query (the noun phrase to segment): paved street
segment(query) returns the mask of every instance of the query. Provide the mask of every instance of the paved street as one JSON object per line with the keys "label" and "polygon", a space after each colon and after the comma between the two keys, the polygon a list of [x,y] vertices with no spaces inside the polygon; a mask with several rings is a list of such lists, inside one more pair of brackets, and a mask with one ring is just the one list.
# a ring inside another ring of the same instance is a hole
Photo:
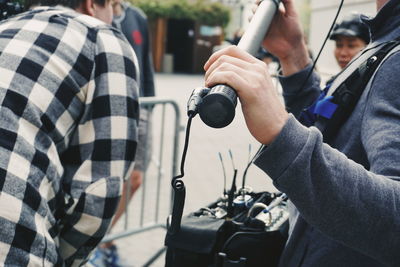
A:
{"label": "paved street", "polygon": [[[243,172],[248,160],[250,143],[253,155],[259,146],[252,136],[248,133],[239,106],[233,123],[224,129],[214,129],[204,125],[198,116],[193,120],[191,132],[189,148],[186,161],[184,181],[186,185],[186,195],[185,214],[196,210],[214,201],[222,194],[224,182],[222,168],[218,156],[218,152],[222,153],[224,160],[227,176],[227,182],[230,183],[233,173],[233,168],[228,151],[232,151],[235,166],[238,170],[238,186],[241,185]],[[144,225],[151,225],[154,221],[165,223],[169,210],[172,149],[174,115],[171,108],[166,107],[167,115],[165,121],[166,128],[164,145],[162,151],[164,168],[162,168],[160,193],[157,193],[157,180],[159,176],[157,166],[159,159],[160,143],[161,107],[156,106],[153,116],[153,136],[154,140],[153,149],[153,159],[146,177],[145,192],[145,198],[142,222],[139,218],[142,208],[140,204],[143,196],[142,188],[135,196],[129,208],[128,229],[137,229]],[[159,228],[116,240],[116,242],[123,257],[129,260],[132,266],[142,266],[159,249],[163,247],[165,233],[164,229]],[[171,99],[178,103],[181,113],[181,125],[186,126],[187,119],[186,114],[186,102],[193,88],[203,85],[203,75],[186,75],[156,74],[157,97]],[[269,190],[274,190],[269,179],[257,167],[253,166],[249,169],[246,183],[256,191]],[[160,267],[164,265],[164,254],[150,266]],[[116,233],[124,227],[125,222],[123,217],[112,233]],[[180,134],[179,165],[184,139],[183,130]],[[160,196],[160,214],[156,215],[156,196]]]}

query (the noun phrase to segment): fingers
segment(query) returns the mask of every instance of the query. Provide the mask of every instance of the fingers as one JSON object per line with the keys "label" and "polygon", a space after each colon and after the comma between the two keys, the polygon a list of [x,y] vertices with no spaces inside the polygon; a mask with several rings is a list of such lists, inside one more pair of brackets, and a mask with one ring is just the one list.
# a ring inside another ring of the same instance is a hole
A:
{"label": "fingers", "polygon": [[236,66],[232,65],[230,67],[223,70],[222,69],[218,71],[212,73],[205,82],[205,86],[210,88],[218,84],[225,84],[230,86],[231,87],[236,89],[236,90],[246,86],[247,83],[245,78],[247,74],[246,71]]}
{"label": "fingers", "polygon": [[258,60],[246,52],[240,49],[236,46],[230,46],[228,47],[220,50],[214,53],[205,64],[204,68],[207,72],[208,70],[212,64],[217,61],[220,57],[224,55],[236,58],[252,63],[258,62]]}
{"label": "fingers", "polygon": [[216,85],[221,84],[225,84],[235,89],[241,101],[248,102],[252,102],[260,92],[265,90],[271,86],[272,86],[269,82],[269,77],[267,72],[261,69],[260,65],[254,65],[250,68],[242,68],[238,66],[229,64],[225,64],[220,67],[215,71],[211,73],[205,82],[205,86],[210,88]]}
{"label": "fingers", "polygon": [[227,84],[236,90],[239,96],[243,93],[247,95],[256,88],[259,90],[268,86],[270,77],[267,69],[267,65],[261,61],[256,60],[253,64],[240,59],[226,56],[222,56],[210,66],[206,74],[205,81],[205,87],[212,87],[218,84]]}
{"label": "fingers", "polygon": [[[268,76],[265,63],[257,59],[235,46],[231,46],[226,49],[221,50],[213,54],[209,61],[205,65],[206,74],[205,75],[205,86],[210,87],[216,84],[227,84],[233,87],[235,86],[238,88],[245,86],[244,81],[249,79],[249,77],[253,77],[256,73],[262,73]],[[238,75],[241,79],[234,77],[234,74]],[[222,76],[222,81],[217,79]],[[239,84],[234,84],[240,81],[242,82]],[[221,72],[225,75],[217,74]]]}
{"label": "fingers", "polygon": [[297,14],[296,11],[295,6],[293,0],[282,0],[283,6],[284,4],[285,15],[288,16],[293,16]]}
{"label": "fingers", "polygon": [[205,76],[205,80],[207,80],[210,75],[217,69],[220,69],[227,65],[235,65],[241,68],[249,68],[251,64],[243,60],[231,56],[225,55],[223,55],[213,62],[213,63],[207,70]]}

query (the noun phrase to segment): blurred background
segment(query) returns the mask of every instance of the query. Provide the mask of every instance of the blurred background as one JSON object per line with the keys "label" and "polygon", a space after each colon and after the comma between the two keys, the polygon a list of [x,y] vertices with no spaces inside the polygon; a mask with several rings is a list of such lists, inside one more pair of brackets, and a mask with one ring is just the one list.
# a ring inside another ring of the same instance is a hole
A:
{"label": "blurred background", "polygon": [[[184,131],[187,123],[186,103],[193,89],[204,85],[203,66],[212,53],[225,46],[237,43],[248,25],[255,0],[126,0],[144,11],[148,18],[155,75],[156,98],[142,97],[141,104],[153,108],[152,153],[149,167],[144,176],[143,183],[128,206],[126,215],[119,221],[106,240],[115,240],[124,259],[128,259],[128,266],[164,266],[164,243],[166,219],[170,213],[172,196],[170,182],[172,177],[178,174],[184,139]],[[245,168],[260,146],[248,132],[238,103],[236,118],[230,125],[222,129],[209,128],[197,116],[193,121],[185,168],[186,200],[184,214],[195,211],[215,201],[222,195],[224,188],[230,187],[234,170],[238,170],[237,187],[241,186]],[[295,0],[310,53],[315,57],[320,49],[336,14],[340,0]],[[333,54],[334,42],[328,41],[316,66],[324,81],[340,71]],[[248,170],[246,184],[256,191],[276,191],[270,179],[254,165]],[[346,0],[338,20],[355,11],[372,16],[376,13],[375,0]],[[276,74],[279,65],[275,62],[269,66],[272,74]],[[274,59],[265,54],[259,57],[269,64]],[[221,153],[226,171],[225,179],[220,159],[217,153]],[[4,5],[8,1],[0,0],[0,5]]]}
{"label": "blurred background", "polygon": [[[253,5],[255,0],[129,0],[135,5],[143,9],[149,19],[151,27],[155,71],[166,73],[202,73],[204,63],[213,52],[220,47],[233,42],[246,29]],[[330,26],[340,2],[339,0],[327,0],[323,1],[313,0],[296,0],[295,3],[299,12],[310,50],[315,56],[319,50]],[[346,0],[338,21],[345,15],[355,11],[369,15],[375,15],[375,0]],[[333,42],[328,42],[317,65],[317,69],[323,74],[330,76],[338,72],[339,68],[336,63],[332,54]]]}

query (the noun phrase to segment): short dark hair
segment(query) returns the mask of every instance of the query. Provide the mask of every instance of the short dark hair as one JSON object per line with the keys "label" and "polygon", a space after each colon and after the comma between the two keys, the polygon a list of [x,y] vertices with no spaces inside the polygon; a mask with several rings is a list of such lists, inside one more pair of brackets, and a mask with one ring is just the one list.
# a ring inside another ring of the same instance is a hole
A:
{"label": "short dark hair", "polygon": [[[53,6],[60,5],[74,9],[79,7],[85,0],[25,0],[25,8],[28,9],[32,7],[33,6]],[[93,0],[98,4],[104,6],[108,0]]]}

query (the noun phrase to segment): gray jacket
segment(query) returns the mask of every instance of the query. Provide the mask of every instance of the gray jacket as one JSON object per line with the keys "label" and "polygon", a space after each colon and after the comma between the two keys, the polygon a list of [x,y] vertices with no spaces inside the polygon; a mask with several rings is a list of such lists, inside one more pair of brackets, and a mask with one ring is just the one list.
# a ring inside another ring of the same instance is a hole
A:
{"label": "gray jacket", "polygon": [[[318,96],[320,92],[318,77],[314,74],[303,90],[299,91],[299,86],[305,79],[310,67],[289,77],[283,78],[282,83],[286,103],[292,114],[278,137],[260,154],[255,163],[272,178],[276,187],[287,194],[299,213],[291,218],[291,233],[279,266],[316,266],[320,267],[339,266],[400,266],[400,96],[400,54],[396,48],[384,61],[371,79],[352,114],[334,139],[332,147],[323,143],[321,133],[314,127],[306,128],[296,120],[302,109],[310,105]],[[365,19],[371,30],[372,40],[365,53],[355,59],[349,68],[339,76],[332,86],[334,88],[383,43],[400,36],[400,0],[392,0],[383,7],[375,18],[371,20]]]}

